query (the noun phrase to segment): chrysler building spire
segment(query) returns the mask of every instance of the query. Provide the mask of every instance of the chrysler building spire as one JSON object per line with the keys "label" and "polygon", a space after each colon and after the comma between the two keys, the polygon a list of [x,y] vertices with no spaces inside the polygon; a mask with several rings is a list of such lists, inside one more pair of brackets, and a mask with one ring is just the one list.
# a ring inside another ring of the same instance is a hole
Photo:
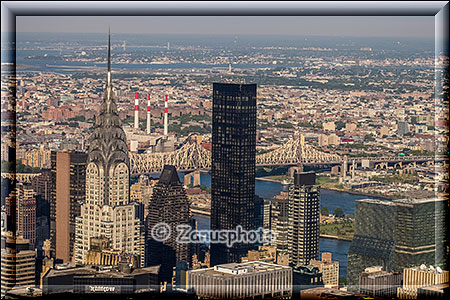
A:
{"label": "chrysler building spire", "polygon": [[109,112],[110,106],[112,90],[111,73],[111,52],[110,33],[110,27],[108,30],[108,38],[107,57],[107,73],[106,92],[106,97],[107,109]]}

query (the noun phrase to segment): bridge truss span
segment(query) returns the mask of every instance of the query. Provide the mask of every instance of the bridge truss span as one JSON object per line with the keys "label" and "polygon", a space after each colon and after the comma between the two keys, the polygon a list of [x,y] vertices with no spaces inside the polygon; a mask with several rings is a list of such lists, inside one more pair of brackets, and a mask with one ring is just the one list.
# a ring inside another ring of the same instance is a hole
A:
{"label": "bridge truss span", "polygon": [[269,152],[257,155],[256,160],[256,165],[260,166],[281,165],[295,165],[300,163],[305,164],[339,163],[343,160],[339,155],[327,153],[319,150],[313,146],[304,143],[302,135],[298,138],[292,138],[285,144]]}
{"label": "bridge truss span", "polygon": [[[178,171],[187,171],[200,169],[209,170],[211,166],[211,152],[196,142],[188,140],[182,147],[173,152],[144,154],[130,153],[131,175],[158,173],[162,171],[165,164],[174,165]],[[256,166],[263,166],[288,165],[296,165],[300,163],[307,164],[318,164],[339,163],[342,161],[341,156],[320,151],[313,146],[305,144],[303,136],[298,135],[290,139],[287,143],[269,152],[257,155],[256,158]]]}
{"label": "bridge truss span", "polygon": [[185,143],[182,147],[173,152],[144,154],[130,153],[131,174],[134,175],[141,174],[160,173],[163,169],[164,165],[174,165],[180,171],[184,171],[200,169],[209,169],[211,164],[211,156],[208,150],[198,143],[189,141]]}

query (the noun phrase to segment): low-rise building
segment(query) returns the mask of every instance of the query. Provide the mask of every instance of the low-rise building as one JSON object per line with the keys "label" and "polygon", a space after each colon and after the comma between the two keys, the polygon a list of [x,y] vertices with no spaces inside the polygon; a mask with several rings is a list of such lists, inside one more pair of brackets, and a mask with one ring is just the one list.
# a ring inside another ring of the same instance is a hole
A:
{"label": "low-rise building", "polygon": [[357,124],[353,123],[346,123],[345,128],[346,131],[350,131],[350,132],[354,131],[357,127]]}
{"label": "low-rise building", "polygon": [[324,284],[322,274],[319,270],[319,268],[310,264],[306,266],[297,266],[293,271],[293,295],[297,295],[303,290],[312,288],[317,287],[324,287]]}
{"label": "low-rise building", "polygon": [[442,284],[449,282],[449,271],[445,270],[441,270],[439,267],[435,268],[431,266],[422,265],[418,267],[405,268],[403,272],[403,286],[397,289],[397,297],[400,299],[418,299],[418,289],[426,286]]}
{"label": "low-rise building", "polygon": [[276,247],[272,246],[260,246],[259,245],[258,250],[249,250],[247,256],[243,257],[241,259],[243,263],[245,263],[251,261],[261,261],[274,264],[276,263],[277,255],[277,251]]}
{"label": "low-rise building", "polygon": [[321,287],[315,287],[313,288],[305,289],[301,291],[300,295],[300,299],[350,299],[354,300],[361,299],[365,299],[368,297],[356,293],[340,289],[336,289]]}
{"label": "low-rise building", "polygon": [[155,266],[143,268],[133,269],[126,263],[122,263],[117,267],[95,267],[91,266],[75,267],[60,267],[56,266],[47,272],[43,277],[43,283],[42,290],[43,294],[72,293],[82,294],[86,293],[119,294],[130,294],[138,292],[159,292],[159,266]]}
{"label": "low-rise building", "polygon": [[339,145],[341,141],[339,137],[338,135],[337,137],[337,135],[333,133],[328,136],[328,145]]}
{"label": "low-rise building", "polygon": [[382,126],[381,128],[380,126],[379,136],[381,137],[385,136],[389,136],[389,131],[388,127],[384,126]]}
{"label": "low-rise building", "polygon": [[257,261],[253,261],[245,263],[233,263],[218,265],[211,268],[194,270],[188,271],[188,283],[187,290],[191,293],[195,293],[197,297],[206,298],[242,298],[259,297],[282,298],[287,298],[292,296],[292,268],[274,264]]}
{"label": "low-rise building", "polygon": [[42,297],[42,291],[40,288],[36,288],[35,285],[29,285],[25,286],[21,286],[15,287],[7,291],[7,295],[6,293],[5,299],[22,299],[38,297]]}
{"label": "low-rise building", "polygon": [[326,122],[322,124],[324,130],[335,131],[336,127],[334,122],[332,121],[328,122]]}
{"label": "low-rise building", "polygon": [[383,270],[383,267],[379,266],[372,267],[366,268],[359,278],[359,293],[374,297],[380,297],[391,298],[396,296],[397,288],[401,286],[402,274],[398,272],[387,272]]}
{"label": "low-rise building", "polygon": [[325,146],[329,145],[328,144],[328,136],[324,134],[320,134],[318,140],[318,144],[320,147]]}
{"label": "low-rise building", "polygon": [[332,253],[324,252],[321,257],[321,260],[310,260],[310,264],[317,267],[322,274],[323,282],[326,287],[334,288],[338,288],[339,284],[339,261],[332,261]]}

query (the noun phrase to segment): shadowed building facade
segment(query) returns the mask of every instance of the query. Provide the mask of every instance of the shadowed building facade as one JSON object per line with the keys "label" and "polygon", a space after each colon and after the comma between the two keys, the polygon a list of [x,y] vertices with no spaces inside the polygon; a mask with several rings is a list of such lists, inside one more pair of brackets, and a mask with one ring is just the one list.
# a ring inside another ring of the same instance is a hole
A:
{"label": "shadowed building facade", "polygon": [[356,201],[355,212],[355,235],[350,246],[348,256],[348,280],[349,288],[357,288],[359,275],[369,266],[381,266],[387,271],[401,272],[404,268],[416,266],[423,264],[431,264],[435,266],[445,266],[445,256],[446,228],[445,224],[446,216],[444,207],[448,200],[431,198],[429,199],[404,199],[389,201],[366,199]]}
{"label": "shadowed building facade", "polygon": [[395,239],[395,227],[396,211],[395,204],[390,201],[386,201],[370,199],[356,201],[355,206],[355,235],[350,246],[348,256],[348,271],[347,280],[351,290],[358,290],[359,278],[360,274],[368,267],[375,266],[381,266],[384,270],[388,271],[392,270],[393,250]]}
{"label": "shadowed building facade", "polygon": [[[35,193],[30,184],[22,183],[17,183],[15,188],[11,189],[11,191],[5,199],[6,214],[7,218],[11,219],[11,215],[9,215],[12,204],[16,204],[15,221],[16,219],[16,230],[15,235],[24,237],[34,248],[36,237],[36,202]],[[7,231],[7,228],[3,228],[1,229]]]}
{"label": "shadowed building facade", "polygon": [[[152,197],[149,204],[149,212],[147,218],[148,233],[147,258],[147,265],[151,266],[156,265],[161,265],[160,272],[160,280],[170,282],[174,268],[177,262],[184,261],[189,264],[189,243],[185,243],[177,242],[177,231],[176,227],[179,225],[190,225],[189,218],[189,201],[185,189],[180,181],[175,166],[165,165],[158,182],[154,187]],[[152,236],[152,229],[159,223],[165,223],[169,225],[171,234],[167,240],[161,241],[154,240]]]}
{"label": "shadowed building facade", "polygon": [[[211,230],[235,230],[239,224],[243,230],[254,230],[255,173],[256,151],[256,84],[235,84],[213,83],[212,149],[211,186]],[[224,244],[211,244],[211,265],[236,262],[240,262],[242,257],[247,255],[248,250],[252,249],[252,244],[236,243],[230,249]]]}

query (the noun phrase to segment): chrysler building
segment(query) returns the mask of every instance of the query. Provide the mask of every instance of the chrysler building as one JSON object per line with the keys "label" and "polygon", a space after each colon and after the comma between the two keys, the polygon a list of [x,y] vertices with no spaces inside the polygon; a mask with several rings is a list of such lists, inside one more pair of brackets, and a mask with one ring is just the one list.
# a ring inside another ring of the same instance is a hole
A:
{"label": "chrysler building", "polygon": [[86,264],[86,253],[90,248],[90,242],[92,238],[101,237],[108,239],[110,243],[110,248],[128,254],[140,255],[141,267],[144,262],[144,243],[142,218],[140,217],[142,209],[138,203],[130,203],[130,164],[126,136],[119,117],[114,99],[111,78],[110,33],[108,39],[107,62],[107,80],[100,112],[95,121],[94,129],[90,139],[90,145],[87,158],[86,177],[86,200],[81,208],[81,215],[76,218],[75,251],[74,260],[76,264]]}

